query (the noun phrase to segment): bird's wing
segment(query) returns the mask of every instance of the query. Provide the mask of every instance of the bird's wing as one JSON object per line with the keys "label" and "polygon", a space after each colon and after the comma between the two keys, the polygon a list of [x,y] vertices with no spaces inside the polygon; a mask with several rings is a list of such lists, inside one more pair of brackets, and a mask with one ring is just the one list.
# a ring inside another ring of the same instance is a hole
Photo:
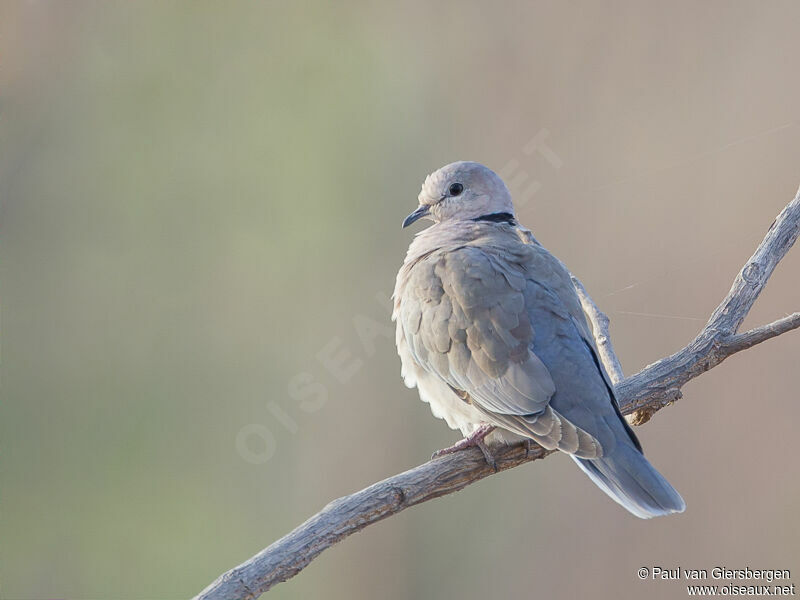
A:
{"label": "bird's wing", "polygon": [[536,333],[525,302],[529,286],[534,285],[521,265],[500,259],[474,246],[466,246],[446,252],[434,253],[415,265],[409,275],[397,316],[411,355],[423,369],[440,377],[462,398],[487,416],[487,421],[530,438],[549,449],[557,448],[584,458],[594,458],[603,453],[598,442],[590,435],[570,422],[549,404],[556,390],[553,378],[544,363],[532,350]]}

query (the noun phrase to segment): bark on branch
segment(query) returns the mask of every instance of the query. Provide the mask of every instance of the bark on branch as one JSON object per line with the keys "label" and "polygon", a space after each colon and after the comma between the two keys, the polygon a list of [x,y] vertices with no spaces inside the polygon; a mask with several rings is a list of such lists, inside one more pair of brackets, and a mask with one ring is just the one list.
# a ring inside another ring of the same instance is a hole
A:
{"label": "bark on branch", "polygon": [[[800,313],[795,313],[763,326],[741,333],[737,331],[777,265],[794,243],[800,231],[800,189],[798,193],[777,217],[761,243],[736,277],[730,291],[711,316],[707,324],[688,345],[674,354],[648,366],[631,377],[623,378],[622,370],[611,345],[607,318],[596,306],[581,283],[574,279],[582,304],[592,324],[602,359],[615,385],[622,412],[634,425],[645,423],[660,409],[680,398],[682,386],[735,353],[799,327]],[[194,598],[198,600],[254,599],[275,585],[294,576],[330,546],[374,523],[415,505],[452,493],[495,473],[488,465],[480,449],[471,448],[457,453],[443,456],[332,502],[304,523],[245,562],[222,575]],[[494,449],[498,472],[548,456],[551,452],[533,444],[530,450],[521,445]]]}

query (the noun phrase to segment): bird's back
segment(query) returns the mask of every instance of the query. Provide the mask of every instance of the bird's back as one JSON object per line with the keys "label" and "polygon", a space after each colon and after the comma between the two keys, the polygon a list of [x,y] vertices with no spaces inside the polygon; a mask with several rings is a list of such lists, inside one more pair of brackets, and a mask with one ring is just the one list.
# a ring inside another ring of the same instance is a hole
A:
{"label": "bird's back", "polygon": [[458,221],[436,224],[415,237],[396,282],[394,317],[397,321],[397,342],[407,383],[420,387],[420,395],[453,426],[466,430],[462,422],[487,422],[571,454],[592,479],[613,498],[638,516],[646,517],[684,509],[682,499],[642,456],[639,442],[619,412],[613,388],[599,360],[594,341],[569,274],[563,264],[533,239],[529,231],[512,223]]}

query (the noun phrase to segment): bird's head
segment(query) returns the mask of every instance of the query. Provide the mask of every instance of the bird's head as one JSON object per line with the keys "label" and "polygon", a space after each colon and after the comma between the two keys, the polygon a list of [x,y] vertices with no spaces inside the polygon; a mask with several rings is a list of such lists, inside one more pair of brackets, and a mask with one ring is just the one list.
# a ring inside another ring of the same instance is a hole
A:
{"label": "bird's head", "polygon": [[437,223],[458,220],[472,220],[488,215],[503,213],[514,214],[510,192],[500,177],[490,169],[479,163],[466,161],[459,161],[447,165],[430,174],[425,180],[418,198],[420,206],[403,221],[403,228],[422,218],[428,218]]}

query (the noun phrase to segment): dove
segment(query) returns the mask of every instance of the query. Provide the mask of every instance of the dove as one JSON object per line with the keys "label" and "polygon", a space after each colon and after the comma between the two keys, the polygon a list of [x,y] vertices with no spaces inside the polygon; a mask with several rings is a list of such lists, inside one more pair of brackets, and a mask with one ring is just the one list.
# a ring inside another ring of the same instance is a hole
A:
{"label": "dove", "polygon": [[470,446],[479,446],[492,465],[490,444],[534,442],[547,449],[567,453],[602,491],[637,517],[647,518],[685,511],[685,503],[679,494],[646,459],[638,439],[621,414],[611,381],[600,360],[595,342],[567,268],[517,222],[509,190],[499,176],[480,163],[463,161],[441,167],[426,178],[418,197],[419,207],[403,221],[404,228],[423,218],[434,222],[415,236],[396,278],[392,318],[396,323],[396,343],[406,386],[417,388],[421,399],[429,405],[434,416],[445,420],[450,428],[460,430],[465,439],[433,455],[450,453]]}

